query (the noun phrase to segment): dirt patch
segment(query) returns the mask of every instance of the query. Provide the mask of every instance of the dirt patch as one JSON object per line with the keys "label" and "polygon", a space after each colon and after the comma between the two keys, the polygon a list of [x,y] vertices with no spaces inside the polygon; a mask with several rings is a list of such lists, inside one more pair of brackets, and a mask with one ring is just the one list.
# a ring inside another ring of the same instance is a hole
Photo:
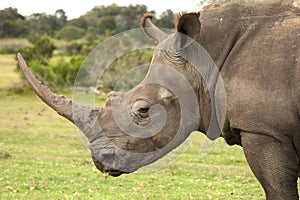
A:
{"label": "dirt patch", "polygon": [[0,160],[3,160],[8,159],[12,157],[8,152],[0,152]]}

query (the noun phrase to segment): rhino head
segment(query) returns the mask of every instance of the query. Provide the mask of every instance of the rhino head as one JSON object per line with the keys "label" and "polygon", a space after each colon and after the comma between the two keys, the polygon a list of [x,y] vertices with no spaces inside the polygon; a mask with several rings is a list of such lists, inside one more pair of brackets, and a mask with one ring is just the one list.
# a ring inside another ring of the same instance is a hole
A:
{"label": "rhino head", "polygon": [[202,86],[200,74],[186,58],[194,53],[188,51],[199,35],[200,29],[199,14],[191,14],[180,17],[177,32],[169,35],[154,25],[151,20],[152,15],[145,15],[142,21],[142,27],[145,33],[158,43],[153,55],[149,70],[144,80],[129,92],[110,92],[105,107],[101,108],[78,104],[67,98],[56,94],[34,77],[21,55],[18,55],[19,64],[27,80],[32,88],[41,99],[58,113],[72,122],[85,134],[89,141],[91,154],[94,164],[100,171],[108,173],[113,176],[118,176],[124,173],[131,173],[144,166],[156,161],[177,147],[189,136],[192,131],[199,130],[203,125],[200,116],[199,92]]}

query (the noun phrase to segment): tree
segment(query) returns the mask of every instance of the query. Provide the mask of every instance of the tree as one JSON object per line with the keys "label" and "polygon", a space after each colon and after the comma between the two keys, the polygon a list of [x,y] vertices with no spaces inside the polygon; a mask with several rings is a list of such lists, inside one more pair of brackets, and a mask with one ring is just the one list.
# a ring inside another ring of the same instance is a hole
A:
{"label": "tree", "polygon": [[134,28],[138,28],[140,23],[140,19],[147,11],[147,7],[144,5],[130,5],[127,7],[123,6],[119,6],[115,4],[111,4],[113,5],[96,7],[80,18],[84,18],[87,23],[89,28],[94,31],[94,34],[100,34],[107,33],[107,30],[113,34],[117,33]]}
{"label": "tree", "polygon": [[172,10],[169,9],[167,10],[161,14],[159,19],[157,21],[157,25],[160,27],[164,28],[173,29],[175,26],[175,15],[172,11]]}
{"label": "tree", "polygon": [[25,17],[19,14],[17,10],[17,9],[9,7],[10,8],[5,8],[4,10],[0,10],[0,37],[20,37],[25,36],[28,32],[28,30],[26,26],[25,25]]}
{"label": "tree", "polygon": [[116,32],[120,32],[128,30],[135,28],[139,28],[141,16],[143,16],[146,12],[147,14],[147,7],[144,5],[130,5],[127,7],[122,7],[121,10],[120,14],[117,16],[116,21],[117,26],[115,27],[117,28]]}
{"label": "tree", "polygon": [[63,39],[67,41],[70,41],[78,39],[84,36],[85,34],[85,30],[81,28],[75,26],[69,25],[68,26],[64,26],[63,28],[56,32],[55,33],[55,38],[59,39]]}
{"label": "tree", "polygon": [[103,17],[102,17],[97,29],[98,29],[97,34],[103,35],[104,34],[108,32],[112,32],[112,34],[114,34],[116,29],[116,27],[115,18],[112,16],[105,16]]}
{"label": "tree", "polygon": [[60,28],[62,28],[67,22],[67,17],[64,10],[62,9],[60,9],[56,11],[54,15],[57,21]]}
{"label": "tree", "polygon": [[66,23],[65,26],[70,26],[68,25],[73,26],[86,30],[88,28],[88,24],[85,18],[81,16],[81,17],[74,19],[71,20]]}
{"label": "tree", "polygon": [[46,34],[50,36],[53,36],[55,31],[59,30],[65,25],[67,21],[67,16],[66,18],[65,13],[61,8],[54,13],[54,15],[50,15],[43,13],[35,13],[29,16],[27,19],[28,26],[30,27],[31,33],[29,34],[37,34],[41,36]]}

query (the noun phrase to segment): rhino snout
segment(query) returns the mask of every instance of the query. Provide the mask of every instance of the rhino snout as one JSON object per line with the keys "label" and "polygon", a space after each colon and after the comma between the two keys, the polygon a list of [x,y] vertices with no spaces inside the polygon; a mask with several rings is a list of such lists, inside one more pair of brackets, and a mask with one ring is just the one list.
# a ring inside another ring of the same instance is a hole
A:
{"label": "rhino snout", "polygon": [[98,170],[104,173],[107,173],[112,176],[115,177],[119,176],[125,173],[126,173],[128,172],[124,172],[117,170],[111,169],[106,167],[98,160],[93,156],[92,155],[92,159],[94,163],[94,164]]}

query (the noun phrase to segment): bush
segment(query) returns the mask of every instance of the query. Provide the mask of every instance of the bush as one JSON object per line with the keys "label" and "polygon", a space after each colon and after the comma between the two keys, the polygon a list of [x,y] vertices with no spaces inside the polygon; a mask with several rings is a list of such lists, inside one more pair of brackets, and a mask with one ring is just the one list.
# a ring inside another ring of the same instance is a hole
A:
{"label": "bush", "polygon": [[48,62],[51,57],[52,57],[53,53],[53,52],[56,48],[56,47],[49,37],[45,35],[41,37],[37,36],[31,36],[29,39],[29,41],[34,45],[32,46],[28,46],[20,49],[17,51],[21,52],[26,61],[29,62],[36,60],[45,65],[47,65]]}
{"label": "bush", "polygon": [[55,32],[55,37],[58,39],[63,39],[67,41],[70,41],[75,40],[81,38],[86,34],[86,31],[83,29],[75,26],[69,25],[70,26],[65,26],[61,29],[59,31]]}
{"label": "bush", "polygon": [[82,51],[84,44],[79,42],[73,42],[66,46],[66,53],[69,55],[77,55],[82,53]]}
{"label": "bush", "polygon": [[[117,59],[107,68],[99,82],[103,90],[108,91],[114,90],[119,91],[125,91],[129,90],[135,86],[143,80],[148,70],[149,64],[151,60],[153,49],[146,50],[138,50],[127,53]],[[138,67],[143,66],[145,67]]]}
{"label": "bush", "polygon": [[28,63],[32,71],[37,78],[49,86],[54,89],[59,89],[63,88],[72,87],[76,78],[77,74],[78,71],[81,65],[85,58],[86,57],[80,56],[73,56],[75,57],[71,57],[68,61],[66,57],[59,57],[54,60],[54,62],[49,64],[50,65],[45,65],[39,61],[38,60],[34,60]]}

